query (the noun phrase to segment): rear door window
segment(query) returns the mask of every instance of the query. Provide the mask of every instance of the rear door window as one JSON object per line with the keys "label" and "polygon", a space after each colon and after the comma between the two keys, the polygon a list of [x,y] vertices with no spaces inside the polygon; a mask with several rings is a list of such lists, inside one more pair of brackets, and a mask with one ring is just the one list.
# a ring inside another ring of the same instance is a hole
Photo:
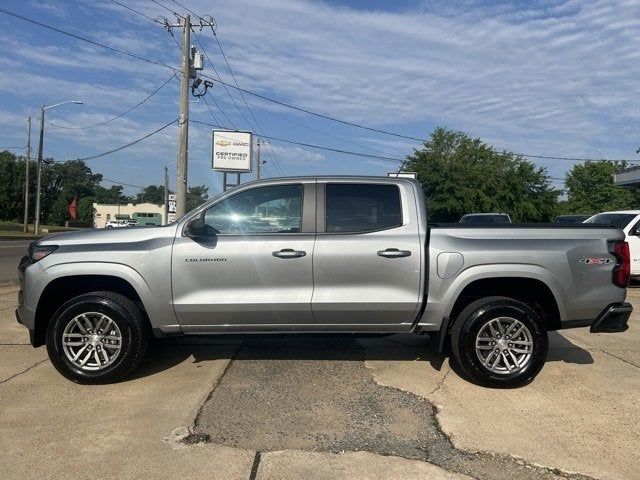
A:
{"label": "rear door window", "polygon": [[394,228],[402,225],[402,212],[399,188],[395,185],[379,184],[359,184],[337,183],[326,185],[326,217],[325,232],[330,233],[352,233],[367,232]]}

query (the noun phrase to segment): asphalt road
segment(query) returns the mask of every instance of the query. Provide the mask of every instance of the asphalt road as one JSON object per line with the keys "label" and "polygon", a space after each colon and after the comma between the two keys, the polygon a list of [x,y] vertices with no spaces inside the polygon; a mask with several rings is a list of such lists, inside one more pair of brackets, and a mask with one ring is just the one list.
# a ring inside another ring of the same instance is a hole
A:
{"label": "asphalt road", "polygon": [[[439,427],[436,418],[436,409],[428,402],[415,394],[376,384],[365,366],[365,352],[355,336],[298,336],[250,337],[243,342],[224,375],[197,415],[193,443],[202,442],[261,452],[294,450],[339,453],[347,451],[366,451],[385,456],[396,456],[429,462],[448,471],[489,480],[517,479],[528,480],[589,479],[579,474],[563,474],[502,455],[468,452],[457,449]],[[387,361],[411,361],[410,353],[402,346],[393,350],[386,349],[376,359]],[[498,432],[486,431],[490,436]]]}
{"label": "asphalt road", "polygon": [[0,241],[0,283],[16,280],[18,277],[17,267],[21,257],[25,255],[28,246],[31,240],[9,240],[5,241]]}

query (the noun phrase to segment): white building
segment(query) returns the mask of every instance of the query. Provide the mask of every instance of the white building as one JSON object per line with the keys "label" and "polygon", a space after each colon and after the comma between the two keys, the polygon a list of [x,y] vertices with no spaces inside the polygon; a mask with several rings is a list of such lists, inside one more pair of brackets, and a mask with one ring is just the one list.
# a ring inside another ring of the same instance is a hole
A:
{"label": "white building", "polygon": [[158,205],[150,203],[130,204],[103,204],[93,203],[94,215],[94,219],[93,223],[95,228],[104,228],[106,224],[109,220],[126,219],[136,220],[139,226],[149,225],[159,225],[166,224],[165,212],[164,205]]}

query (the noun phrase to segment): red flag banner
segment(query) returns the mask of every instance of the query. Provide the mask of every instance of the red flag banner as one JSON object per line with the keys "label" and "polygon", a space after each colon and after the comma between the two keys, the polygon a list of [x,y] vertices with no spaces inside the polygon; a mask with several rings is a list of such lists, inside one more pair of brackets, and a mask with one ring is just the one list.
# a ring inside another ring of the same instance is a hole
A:
{"label": "red flag banner", "polygon": [[69,205],[68,208],[71,219],[75,221],[77,220],[77,199],[75,196]]}

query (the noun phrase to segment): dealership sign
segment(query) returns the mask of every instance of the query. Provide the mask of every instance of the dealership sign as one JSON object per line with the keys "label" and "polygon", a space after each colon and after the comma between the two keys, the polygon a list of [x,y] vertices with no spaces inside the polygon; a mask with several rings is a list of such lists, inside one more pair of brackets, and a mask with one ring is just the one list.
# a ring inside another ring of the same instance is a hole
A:
{"label": "dealership sign", "polygon": [[213,130],[213,137],[212,160],[212,169],[227,172],[250,172],[252,164],[252,132],[225,131]]}

